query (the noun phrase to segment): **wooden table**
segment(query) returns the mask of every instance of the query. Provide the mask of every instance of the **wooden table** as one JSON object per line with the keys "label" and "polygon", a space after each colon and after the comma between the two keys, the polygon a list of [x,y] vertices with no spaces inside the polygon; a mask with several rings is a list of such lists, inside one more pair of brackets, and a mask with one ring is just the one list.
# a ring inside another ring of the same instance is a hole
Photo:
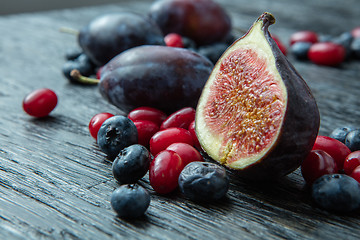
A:
{"label": "wooden table", "polygon": [[[118,4],[38,13],[6,16],[0,17],[0,109],[1,113],[0,130],[0,239],[222,239],[358,239],[360,235],[360,222],[359,211],[347,215],[335,214],[320,209],[312,202],[299,170],[273,184],[249,184],[232,175],[231,186],[226,198],[218,203],[198,205],[184,198],[177,192],[167,196],[156,195],[149,185],[147,175],[141,182],[151,193],[151,205],[143,218],[132,221],[123,220],[117,217],[109,202],[111,193],[118,185],[112,176],[111,165],[89,134],[87,126],[91,117],[97,113],[106,111],[119,114],[123,113],[101,98],[96,86],[83,86],[70,84],[62,75],[61,68],[65,61],[64,55],[67,50],[78,46],[75,37],[59,32],[60,27],[69,27],[78,29],[95,17],[103,13],[125,10],[133,10],[145,14],[152,2],[148,0],[121,0]],[[313,1],[219,0],[220,4],[227,10],[233,19],[234,26],[247,30],[263,11],[273,12],[278,21],[270,30],[287,43],[291,33],[298,30],[309,29],[325,34],[338,35],[359,25],[360,4],[355,0],[345,2],[332,0],[327,1],[317,0]],[[290,59],[312,89],[317,100],[321,115],[320,134],[326,135],[335,127],[347,125],[360,126],[360,100],[358,92],[360,88],[360,61],[350,61],[337,68],[317,66],[308,62],[298,62],[290,55]],[[23,112],[21,104],[23,97],[31,91],[43,87],[51,88],[58,94],[59,104],[50,117],[43,119],[34,119]]]}

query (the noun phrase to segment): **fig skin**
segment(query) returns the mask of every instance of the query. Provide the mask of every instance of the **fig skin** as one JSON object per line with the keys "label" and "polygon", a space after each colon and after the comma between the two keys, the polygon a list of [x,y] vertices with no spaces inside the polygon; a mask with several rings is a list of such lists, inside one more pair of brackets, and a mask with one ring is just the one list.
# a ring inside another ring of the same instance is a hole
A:
{"label": "fig skin", "polygon": [[[276,138],[274,143],[263,156],[241,169],[235,169],[223,163],[228,168],[235,171],[240,177],[256,181],[275,180],[292,172],[298,168],[311,150],[315,142],[319,130],[320,120],[320,116],[316,102],[309,87],[297,71],[280,50],[276,43],[272,38],[270,33],[267,28],[275,22],[275,18],[269,13],[265,12],[257,20],[245,35],[232,44],[227,51],[233,51],[242,39],[246,38],[254,26],[258,23],[262,24],[261,30],[267,42],[271,49],[273,56],[268,57],[274,58],[277,71],[280,75],[286,91],[287,97],[286,107],[279,133]],[[202,127],[200,127],[201,122],[196,122],[196,131],[200,142],[203,148],[201,136]],[[199,119],[201,102],[207,100],[200,98],[196,118]],[[226,56],[225,52],[216,65],[220,64],[221,60]],[[209,156],[216,160],[216,156]],[[215,66],[214,71],[218,68]]]}
{"label": "fig skin", "polygon": [[150,18],[154,20],[162,30],[165,35],[169,33],[176,33],[189,38],[196,42],[197,45],[206,45],[225,40],[231,29],[231,19],[225,10],[218,4],[212,0],[161,0],[155,2],[151,7],[149,13]]}
{"label": "fig skin", "polygon": [[146,106],[156,108],[168,114],[172,113],[184,107],[191,107],[196,108],[197,103],[204,85],[211,72],[214,65],[206,58],[192,51],[186,49],[152,45],[146,46],[140,46],[127,50],[113,58],[109,63],[105,65],[101,73],[99,88],[101,95],[111,103],[126,112],[141,106]]}
{"label": "fig skin", "polygon": [[130,48],[142,45],[165,45],[163,38],[162,32],[158,25],[147,16],[143,16],[133,12],[121,12],[115,13],[106,14],[96,17],[81,29],[78,36],[78,43],[85,53],[97,66],[101,67],[121,52]]}

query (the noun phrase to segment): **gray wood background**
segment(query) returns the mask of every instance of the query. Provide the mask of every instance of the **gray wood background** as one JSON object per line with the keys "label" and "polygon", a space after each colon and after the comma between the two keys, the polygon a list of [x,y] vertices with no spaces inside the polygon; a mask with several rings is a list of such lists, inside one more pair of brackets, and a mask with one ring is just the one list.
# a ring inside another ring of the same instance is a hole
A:
{"label": "gray wood background", "polygon": [[[199,205],[185,199],[177,191],[167,197],[153,193],[146,176],[140,183],[152,193],[150,207],[143,218],[131,222],[118,218],[110,206],[110,194],[118,185],[111,175],[111,166],[88,133],[87,125],[91,117],[97,113],[105,111],[121,114],[121,111],[110,105],[101,98],[96,86],[82,86],[69,84],[62,75],[61,68],[65,61],[64,55],[67,50],[78,46],[75,37],[59,32],[60,27],[79,28],[100,14],[123,10],[133,10],[145,14],[153,1],[147,0],[122,0],[116,4],[36,13],[0,16],[0,114],[0,239],[358,239],[360,235],[360,222],[359,211],[346,215],[330,213],[316,207],[311,200],[299,170],[273,184],[249,184],[231,174],[231,186],[226,198],[218,203]],[[269,29],[287,44],[291,34],[298,30],[309,29],[324,34],[338,35],[359,25],[360,3],[355,0],[343,1],[327,0],[304,1],[230,0],[218,0],[229,13],[236,28],[247,29],[263,11],[272,11],[278,22]],[[307,62],[296,61],[290,54],[289,58],[310,86],[317,100],[321,115],[320,133],[325,135],[338,126],[351,125],[360,126],[359,107],[360,68],[359,61],[346,62],[337,68],[317,66]],[[59,104],[48,119],[33,119],[24,113],[21,106],[22,99],[28,92],[41,87],[51,88],[58,94]]]}

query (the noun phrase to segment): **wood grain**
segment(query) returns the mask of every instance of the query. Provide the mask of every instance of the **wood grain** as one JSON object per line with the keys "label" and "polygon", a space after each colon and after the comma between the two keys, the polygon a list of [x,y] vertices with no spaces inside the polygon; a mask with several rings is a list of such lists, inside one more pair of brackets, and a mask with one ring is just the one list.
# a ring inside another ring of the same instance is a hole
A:
{"label": "wood grain", "polygon": [[[105,111],[122,114],[120,110],[110,105],[101,98],[96,86],[83,86],[70,84],[62,75],[61,68],[65,61],[64,54],[69,49],[77,47],[76,37],[59,32],[60,27],[69,27],[78,29],[94,17],[104,13],[126,10],[133,10],[145,14],[152,2],[151,0],[121,1],[117,4],[39,13],[6,16],[0,17],[0,109],[1,113],[0,130],[0,239],[357,239],[360,235],[360,220],[358,211],[348,215],[334,214],[317,208],[311,200],[299,170],[275,183],[261,184],[248,183],[231,174],[231,186],[227,196],[222,202],[200,205],[189,201],[176,192],[168,196],[157,195],[152,191],[146,175],[140,183],[152,193],[150,207],[143,218],[132,221],[119,219],[110,206],[110,194],[118,185],[111,175],[111,164],[100,151],[88,132],[87,125],[91,117],[97,113]],[[228,10],[237,28],[247,29],[263,11],[270,11],[276,16],[278,22],[270,29],[286,43],[291,33],[303,29],[309,29],[323,33],[337,35],[358,25],[359,3],[354,0],[349,0],[346,5],[339,1],[268,1],[264,0],[246,1],[217,1]],[[305,62],[299,62],[289,56],[290,59],[312,89],[321,113],[321,134],[327,134],[336,127],[346,125],[360,126],[360,101],[358,97],[360,70],[358,61],[346,62],[340,68],[322,67]],[[43,119],[33,119],[22,111],[21,104],[23,97],[31,91],[41,87],[51,87],[59,96],[59,104],[50,117]]]}

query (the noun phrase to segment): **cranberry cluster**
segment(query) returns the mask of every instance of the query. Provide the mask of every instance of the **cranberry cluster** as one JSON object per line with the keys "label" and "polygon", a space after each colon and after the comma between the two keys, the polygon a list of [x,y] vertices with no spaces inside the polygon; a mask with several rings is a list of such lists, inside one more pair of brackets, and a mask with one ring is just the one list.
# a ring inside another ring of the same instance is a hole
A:
{"label": "cranberry cluster", "polygon": [[[169,193],[176,189],[178,185],[178,179],[181,172],[186,165],[193,161],[203,161],[202,157],[199,152],[195,147],[199,146],[194,129],[195,109],[188,107],[179,110],[168,116],[159,110],[148,107],[140,107],[133,110],[128,114],[128,118],[132,120],[137,127],[138,131],[138,141],[144,145],[149,147],[151,155],[155,157],[150,164],[149,173],[150,184],[157,193],[164,194]],[[153,127],[154,123],[157,127]]]}
{"label": "cranberry cluster", "polygon": [[346,60],[353,59],[360,59],[360,26],[355,28],[348,32],[345,32],[340,35],[335,37],[331,36],[324,36],[317,33],[313,31],[306,30],[293,33],[290,37],[290,46],[292,54],[299,60],[309,60],[314,63],[319,65],[332,66],[338,66]]}
{"label": "cranberry cluster", "polygon": [[[113,192],[110,204],[120,217],[139,217],[144,213],[149,205],[148,192],[137,183],[148,171],[150,184],[154,191],[159,194],[167,194],[179,188],[185,197],[195,201],[206,201],[217,200],[225,195],[229,187],[229,179],[224,168],[212,163],[204,162],[203,158],[199,151],[200,145],[195,133],[195,109],[188,107],[183,108],[169,115],[157,109],[150,107],[139,107],[129,112],[127,116],[114,115],[106,112],[97,114],[90,119],[89,126],[90,135],[96,140],[100,148],[109,158],[113,160],[112,171],[115,179],[120,183],[120,187]],[[135,135],[137,136],[137,143],[126,140]],[[136,209],[128,206],[135,201],[138,206]],[[141,195],[142,203],[135,199]],[[129,135],[126,139],[122,137],[125,133]],[[134,127],[135,131],[127,131]],[[128,126],[130,120],[132,127]]]}
{"label": "cranberry cluster", "polygon": [[[301,166],[301,172],[306,183],[311,189],[313,200],[321,207],[331,211],[346,212],[350,212],[360,208],[360,148],[353,151],[347,146],[348,141],[345,140],[347,136],[354,138],[348,132],[339,134],[339,129],[335,129],[330,136],[334,137],[322,136],[317,136],[315,143],[311,152],[303,162]],[[349,130],[349,128],[340,128],[343,129]]]}
{"label": "cranberry cluster", "polygon": [[307,184],[310,185],[318,178],[326,174],[339,173],[346,174],[352,177],[360,183],[360,149],[356,149],[352,151],[345,143],[335,138],[328,136],[318,136],[316,140],[312,150],[308,156],[303,162],[301,168],[302,175]]}

